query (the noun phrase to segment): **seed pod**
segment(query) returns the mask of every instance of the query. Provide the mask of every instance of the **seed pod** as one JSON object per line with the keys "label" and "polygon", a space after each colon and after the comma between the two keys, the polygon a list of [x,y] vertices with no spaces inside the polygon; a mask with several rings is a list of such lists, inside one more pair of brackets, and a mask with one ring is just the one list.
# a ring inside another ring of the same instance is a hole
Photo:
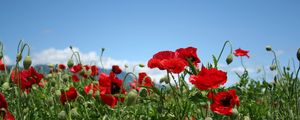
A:
{"label": "seed pod", "polygon": [[69,59],[67,63],[67,65],[69,68],[73,67],[74,63],[72,59]]}
{"label": "seed pod", "polygon": [[30,56],[26,56],[23,62],[23,66],[26,70],[27,69],[31,66],[32,61]]}
{"label": "seed pod", "polygon": [[229,54],[226,59],[227,66],[228,65],[231,63],[232,63],[233,59],[233,55],[231,54]]}
{"label": "seed pod", "polygon": [[300,60],[300,48],[298,48],[297,54],[297,58],[299,62]]}
{"label": "seed pod", "polygon": [[267,47],[266,45],[266,51],[272,51],[272,47],[268,45]]}

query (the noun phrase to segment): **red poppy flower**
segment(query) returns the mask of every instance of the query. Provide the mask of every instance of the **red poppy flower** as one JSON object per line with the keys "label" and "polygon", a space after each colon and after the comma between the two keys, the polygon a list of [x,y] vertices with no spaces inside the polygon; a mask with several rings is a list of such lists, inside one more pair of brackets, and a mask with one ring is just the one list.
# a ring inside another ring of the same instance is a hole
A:
{"label": "red poppy flower", "polygon": [[0,71],[4,71],[5,69],[5,65],[1,59],[0,61]]}
{"label": "red poppy flower", "polygon": [[240,104],[240,102],[235,90],[227,90],[229,91],[221,92],[220,92],[215,95],[213,95],[213,102],[210,106],[210,107],[212,111],[217,113],[219,114],[228,115],[232,115],[232,109],[235,105],[239,106]]}
{"label": "red poppy flower", "polygon": [[139,75],[138,81],[139,85],[148,87],[152,87],[153,85],[153,84],[150,77],[144,72],[140,72]]}
{"label": "red poppy flower", "polygon": [[[99,83],[100,95],[103,102],[113,108],[116,104],[118,99],[117,97],[111,95],[118,94],[125,94],[125,90],[126,89],[122,88],[122,80],[118,79],[112,71],[109,76],[104,73],[101,73],[99,79]],[[124,98],[120,98],[119,101],[123,102],[124,100]]]}
{"label": "red poppy flower", "polygon": [[13,71],[11,74],[11,78],[14,83],[18,85],[22,85],[20,86],[22,90],[29,89],[31,88],[33,84],[39,84],[40,82],[43,78],[44,77],[43,74],[38,73],[32,66],[30,68],[26,70],[27,69],[24,69],[21,71],[16,75],[16,71]]}
{"label": "red poppy flower", "polygon": [[163,51],[159,52],[153,55],[153,58],[148,61],[148,67],[151,68],[159,68],[161,70],[165,70],[165,68],[161,63],[161,61],[175,58],[175,52],[171,51]]}
{"label": "red poppy flower", "polygon": [[221,71],[214,68],[208,69],[203,66],[200,72],[196,75],[191,75],[189,79],[190,82],[195,85],[198,89],[202,90],[206,90],[212,88],[216,88],[220,86],[225,84],[227,80],[227,76],[226,72]]}
{"label": "red poppy flower", "polygon": [[99,90],[99,84],[95,83],[91,84],[93,83],[88,84],[90,85],[84,86],[84,90],[86,94],[89,94],[90,90],[92,90],[92,96],[95,97],[95,93]]}
{"label": "red poppy flower", "polygon": [[1,111],[0,115],[2,115],[3,115],[2,118],[4,119],[2,120],[14,120],[14,116],[12,115],[8,109],[8,104],[6,100],[4,95],[1,93],[0,94],[0,109],[5,109],[6,110],[4,114],[4,115],[2,113]]}
{"label": "red poppy flower", "polygon": [[192,47],[189,47],[185,48],[181,48],[177,49],[175,53],[176,55],[176,57],[181,58],[187,60],[187,59],[191,59],[192,62],[196,65],[198,63],[200,63],[200,60],[197,55],[197,48]]}
{"label": "red poppy flower", "polygon": [[15,120],[14,116],[9,112],[11,111],[6,111],[6,112],[3,117],[3,120]]}
{"label": "red poppy flower", "polygon": [[82,68],[81,64],[78,64],[76,65],[72,67],[71,67],[70,71],[73,73],[76,73],[82,70]]}
{"label": "red poppy flower", "polygon": [[59,64],[58,67],[59,69],[64,70],[66,69],[66,66],[63,64]]}
{"label": "red poppy flower", "polygon": [[174,59],[162,60],[161,63],[164,67],[164,68],[170,72],[177,74],[182,72],[183,71],[184,71],[186,64],[186,63],[183,59],[179,58],[172,58]]}
{"label": "red poppy flower", "polygon": [[122,71],[118,65],[113,65],[112,68],[112,72],[114,72],[116,74],[120,74]]}
{"label": "red poppy flower", "polygon": [[239,48],[235,50],[234,55],[237,56],[247,56],[249,59],[249,54],[248,56],[249,51],[241,49],[242,48]]}
{"label": "red poppy flower", "polygon": [[99,71],[96,65],[92,65],[94,66],[91,66],[91,70],[92,70],[91,76],[98,76],[99,75]]}
{"label": "red poppy flower", "polygon": [[62,104],[65,104],[66,101],[71,101],[76,99],[78,95],[78,94],[75,87],[70,87],[69,90],[65,91],[61,91],[61,93],[60,100]]}
{"label": "red poppy flower", "polygon": [[79,77],[75,74],[76,75],[72,75],[72,81],[77,82],[81,81],[80,80]]}
{"label": "red poppy flower", "polygon": [[1,93],[0,94],[0,110],[1,108],[8,109],[8,105],[4,95]]}

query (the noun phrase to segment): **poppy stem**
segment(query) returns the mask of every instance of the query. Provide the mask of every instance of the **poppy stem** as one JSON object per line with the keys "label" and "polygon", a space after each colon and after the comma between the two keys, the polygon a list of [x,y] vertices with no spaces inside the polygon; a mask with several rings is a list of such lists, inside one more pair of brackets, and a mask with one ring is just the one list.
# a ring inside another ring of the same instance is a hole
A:
{"label": "poppy stem", "polygon": [[220,53],[217,60],[217,64],[219,62],[220,58],[223,53],[225,47],[228,43],[230,46],[230,54],[232,54],[232,45],[230,41],[228,40],[226,41],[224,42],[226,43],[224,43]]}

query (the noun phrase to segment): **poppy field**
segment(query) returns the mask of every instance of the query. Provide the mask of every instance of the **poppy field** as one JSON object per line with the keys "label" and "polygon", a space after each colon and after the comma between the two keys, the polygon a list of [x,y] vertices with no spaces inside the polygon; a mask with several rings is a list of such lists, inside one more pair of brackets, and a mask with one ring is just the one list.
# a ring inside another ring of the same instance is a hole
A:
{"label": "poppy field", "polygon": [[[125,120],[129,119],[148,120],[218,120],[222,119],[229,120],[265,120],[288,119],[295,120],[300,119],[300,84],[298,76],[300,68],[300,48],[295,53],[295,62],[292,66],[284,64],[280,64],[278,56],[271,46],[266,46],[267,54],[274,54],[274,59],[270,61],[270,65],[269,69],[276,72],[272,80],[258,80],[251,78],[244,64],[243,60],[251,59],[250,51],[245,48],[232,48],[230,42],[226,41],[221,49],[220,54],[212,56],[212,61],[207,64],[203,64],[197,53],[197,48],[191,46],[179,48],[175,50],[167,50],[157,51],[147,62],[147,64],[139,64],[134,67],[145,67],[165,72],[165,77],[161,78],[158,83],[154,81],[152,77],[145,72],[141,71],[124,71],[120,66],[116,65],[111,66],[111,69],[104,69],[101,57],[106,50],[102,48],[100,59],[101,66],[90,64],[82,64],[79,52],[70,47],[71,54],[67,64],[51,64],[44,68],[33,66],[30,54],[30,44],[20,41],[17,47],[16,60],[13,65],[8,66],[5,62],[3,51],[5,43],[0,45],[0,119],[7,120],[93,120]],[[224,63],[229,65],[233,62],[237,62],[244,68],[244,72],[240,74],[236,73],[236,78],[238,82],[228,87],[223,85],[228,81],[228,73],[232,71],[225,71],[221,69],[219,64]],[[223,52],[227,47],[230,48],[230,53]]]}

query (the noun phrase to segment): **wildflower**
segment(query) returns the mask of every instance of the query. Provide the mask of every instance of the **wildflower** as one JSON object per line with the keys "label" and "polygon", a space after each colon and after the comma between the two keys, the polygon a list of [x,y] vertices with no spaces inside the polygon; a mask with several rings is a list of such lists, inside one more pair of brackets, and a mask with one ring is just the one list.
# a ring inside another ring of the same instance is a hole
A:
{"label": "wildflower", "polygon": [[234,55],[237,56],[245,56],[249,58],[249,54],[248,56],[249,51],[241,49],[242,48],[239,48],[235,50]]}

